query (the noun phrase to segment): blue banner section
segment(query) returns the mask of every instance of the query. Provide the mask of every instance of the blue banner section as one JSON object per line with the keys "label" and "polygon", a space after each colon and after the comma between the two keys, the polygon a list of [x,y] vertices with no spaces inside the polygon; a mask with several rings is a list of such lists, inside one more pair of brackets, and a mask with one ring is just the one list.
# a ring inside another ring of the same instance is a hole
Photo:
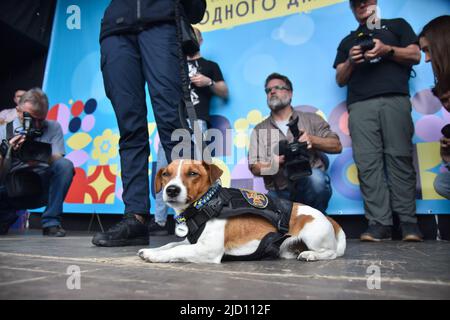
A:
{"label": "blue banner section", "polygon": [[[224,133],[224,147],[214,160],[224,171],[222,178],[223,185],[265,192],[262,178],[254,178],[247,166],[248,142],[252,128],[269,114],[264,91],[264,80],[273,71],[289,76],[294,86],[293,106],[301,110],[315,112],[325,118],[339,135],[344,148],[342,154],[330,156],[329,172],[332,180],[333,194],[328,211],[331,214],[360,214],[364,212],[357,174],[352,155],[351,142],[347,125],[348,115],[345,102],[346,89],[337,87],[333,65],[339,41],[358,26],[346,1],[320,7],[311,11],[279,16],[220,29],[203,32],[204,43],[201,49],[204,57],[219,64],[230,91],[230,101],[215,100],[211,111],[214,126]],[[67,156],[76,166],[76,175],[64,205],[64,212],[85,213],[123,213],[122,188],[118,142],[119,136],[116,120],[111,103],[105,95],[100,67],[100,51],[99,40],[100,22],[109,0],[85,1],[58,0],[43,88],[50,100],[49,118],[59,121],[65,134]],[[438,195],[433,188],[433,180],[442,169],[439,148],[440,128],[450,121],[450,117],[430,91],[434,81],[431,66],[423,61],[414,68],[415,73],[410,82],[413,118],[415,123],[414,152],[417,175],[417,213],[450,213],[449,202]],[[446,0],[423,1],[419,0],[379,0],[381,18],[405,18],[417,33],[433,18],[450,12],[450,2]],[[147,97],[151,154],[149,161],[149,179],[153,183],[159,140],[150,101]],[[152,213],[155,206],[154,190],[152,186]],[[240,4],[241,14],[245,5]]]}

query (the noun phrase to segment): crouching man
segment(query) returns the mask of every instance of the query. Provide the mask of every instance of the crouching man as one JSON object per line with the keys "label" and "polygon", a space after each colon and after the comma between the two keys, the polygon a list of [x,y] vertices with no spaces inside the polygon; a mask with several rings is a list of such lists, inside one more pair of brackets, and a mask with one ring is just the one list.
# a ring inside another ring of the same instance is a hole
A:
{"label": "crouching man", "polygon": [[66,233],[61,224],[60,218],[63,208],[63,203],[72,181],[74,174],[74,168],[72,162],[64,158],[65,150],[62,128],[58,122],[46,120],[48,109],[48,99],[44,92],[36,88],[28,91],[22,96],[17,107],[17,118],[13,121],[0,127],[0,234],[6,234],[9,228],[17,219],[16,211],[20,209],[29,209],[38,208],[47,205],[42,217],[43,236],[64,237]]}

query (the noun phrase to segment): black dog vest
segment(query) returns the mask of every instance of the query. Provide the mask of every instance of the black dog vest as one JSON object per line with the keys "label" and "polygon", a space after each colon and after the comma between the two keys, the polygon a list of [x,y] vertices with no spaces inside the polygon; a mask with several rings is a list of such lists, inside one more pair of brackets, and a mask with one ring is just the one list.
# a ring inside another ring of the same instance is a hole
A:
{"label": "black dog vest", "polygon": [[279,247],[284,240],[290,236],[287,233],[289,229],[289,224],[293,203],[290,201],[278,198],[273,198],[257,192],[243,189],[223,188],[219,185],[214,185],[202,198],[188,208],[182,215],[188,227],[189,231],[187,237],[190,243],[195,244],[201,235],[208,220],[215,218],[220,219],[224,219],[245,214],[254,214],[262,217],[266,219],[277,228],[277,232],[268,233],[261,241],[259,246],[255,252],[249,255],[243,256],[235,256],[225,255],[222,260],[250,260],[273,259],[278,258],[279,254]]}

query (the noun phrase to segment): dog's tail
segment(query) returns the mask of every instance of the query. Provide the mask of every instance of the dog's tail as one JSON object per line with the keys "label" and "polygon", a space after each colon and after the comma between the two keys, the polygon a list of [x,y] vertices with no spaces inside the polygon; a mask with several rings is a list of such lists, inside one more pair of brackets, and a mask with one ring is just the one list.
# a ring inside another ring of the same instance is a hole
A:
{"label": "dog's tail", "polygon": [[340,228],[340,229],[336,235],[337,245],[337,249],[336,251],[337,257],[343,256],[346,248],[346,236],[342,228]]}

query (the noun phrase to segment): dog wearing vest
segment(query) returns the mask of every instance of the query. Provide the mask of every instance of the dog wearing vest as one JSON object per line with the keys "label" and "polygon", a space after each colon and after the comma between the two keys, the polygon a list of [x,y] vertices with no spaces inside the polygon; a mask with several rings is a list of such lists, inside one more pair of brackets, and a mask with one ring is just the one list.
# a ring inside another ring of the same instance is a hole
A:
{"label": "dog wearing vest", "polygon": [[[172,162],[165,168],[160,169],[155,178],[155,192],[163,191],[163,200],[176,211],[177,219],[185,220],[190,230],[185,240],[171,243],[158,248],[139,250],[138,255],[145,261],[158,263],[177,262],[208,263],[220,263],[228,257],[232,260],[251,260],[265,258],[274,258],[295,259],[307,261],[330,260],[343,255],[346,247],[346,239],[344,231],[336,222],[312,207],[284,200],[270,199],[266,195],[249,190],[222,188],[218,182],[223,170],[215,165],[195,160],[186,160],[180,159]],[[221,215],[220,210],[225,212],[225,216]],[[248,205],[241,205],[248,201]]]}

